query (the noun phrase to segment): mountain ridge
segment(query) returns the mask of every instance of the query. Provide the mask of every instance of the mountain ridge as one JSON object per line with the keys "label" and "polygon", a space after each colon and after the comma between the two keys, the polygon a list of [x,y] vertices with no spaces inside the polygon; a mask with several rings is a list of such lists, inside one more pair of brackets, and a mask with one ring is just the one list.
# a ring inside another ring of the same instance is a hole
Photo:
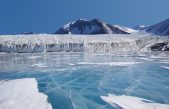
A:
{"label": "mountain ridge", "polygon": [[169,36],[169,18],[156,24],[150,26],[146,28],[146,32],[156,35],[165,36]]}
{"label": "mountain ridge", "polygon": [[79,19],[75,21],[67,24],[57,30],[56,30],[55,34],[84,34],[88,35],[97,34],[130,34],[130,33],[126,31],[121,28],[117,27],[118,26],[108,24],[104,22],[99,19],[94,19],[87,21],[89,20]]}

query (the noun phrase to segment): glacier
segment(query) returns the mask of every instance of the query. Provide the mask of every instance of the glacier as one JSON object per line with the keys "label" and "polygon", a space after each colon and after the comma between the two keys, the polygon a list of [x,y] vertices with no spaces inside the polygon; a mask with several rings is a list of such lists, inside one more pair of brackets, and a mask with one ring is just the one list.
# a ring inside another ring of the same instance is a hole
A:
{"label": "glacier", "polygon": [[52,109],[52,107],[50,103],[48,103],[47,96],[43,94],[38,91],[38,85],[36,80],[34,79],[36,78],[21,78],[23,79],[6,80],[0,81],[0,109]]}
{"label": "glacier", "polygon": [[108,34],[102,35],[61,35],[43,34],[40,34],[36,35],[0,35],[0,52],[12,52],[23,53],[44,52],[139,52],[160,51],[169,51],[169,40],[167,37],[163,37],[146,35],[139,35],[135,34],[131,35]]}
{"label": "glacier", "polygon": [[[161,37],[157,36],[132,34],[132,35],[109,34],[99,35],[66,35],[44,34],[32,35],[1,35],[0,38],[0,94],[0,108],[5,109],[9,108],[14,109],[26,108],[30,109],[34,107],[37,109],[109,109],[142,109],[140,108],[149,109],[169,109],[169,91],[168,82],[169,74],[168,75],[169,67],[169,43],[169,39],[166,37]],[[28,107],[26,103],[30,103]]]}

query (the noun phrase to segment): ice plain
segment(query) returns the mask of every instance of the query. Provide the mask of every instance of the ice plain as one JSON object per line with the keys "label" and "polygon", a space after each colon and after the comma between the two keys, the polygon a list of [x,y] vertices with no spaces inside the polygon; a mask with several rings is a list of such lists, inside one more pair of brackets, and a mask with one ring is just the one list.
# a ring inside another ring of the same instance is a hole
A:
{"label": "ice plain", "polygon": [[[41,53],[0,53],[0,80],[4,82],[8,80],[10,81],[14,81],[17,79],[32,78],[36,78],[39,92],[44,94],[48,96],[48,101],[52,106],[53,109],[92,109],[90,108],[99,109],[116,109],[120,108],[113,105],[112,106],[112,102],[124,106],[119,106],[123,109],[127,108],[125,104],[125,107],[122,102],[115,102],[116,98],[122,101],[128,101],[124,103],[130,106],[130,108],[139,109],[150,104],[145,101],[141,98],[152,101],[155,104],[151,104],[150,103],[151,107],[157,104],[159,108],[164,105],[168,106],[169,102],[169,97],[168,93],[169,89],[168,84],[169,84],[168,77],[169,79],[168,70],[164,67],[168,67],[169,56],[167,52],[160,52],[154,53],[150,52],[146,53],[130,53],[125,54],[119,53],[114,54],[110,53],[83,53],[51,52]],[[101,99],[101,96],[108,97],[109,99],[113,99],[110,103]],[[110,93],[114,95],[112,98],[106,95]],[[23,84],[26,87],[25,90],[28,89],[29,83],[27,83],[28,85]],[[10,89],[16,89],[12,87],[8,87],[9,91]],[[15,91],[16,95],[22,94]],[[139,105],[131,105],[133,102]],[[128,96],[126,98],[122,96],[124,95]],[[24,100],[28,98],[23,96]],[[25,83],[21,81],[20,84]],[[4,91],[3,94],[1,96],[5,95]],[[24,95],[30,95],[29,93]],[[134,97],[136,99],[131,99]],[[16,101],[20,99],[17,98]]]}

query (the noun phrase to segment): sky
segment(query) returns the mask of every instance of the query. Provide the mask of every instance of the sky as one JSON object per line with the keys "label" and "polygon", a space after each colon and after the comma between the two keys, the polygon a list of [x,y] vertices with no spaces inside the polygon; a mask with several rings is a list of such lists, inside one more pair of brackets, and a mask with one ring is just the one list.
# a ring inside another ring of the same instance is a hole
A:
{"label": "sky", "polygon": [[87,19],[85,20],[90,20],[94,18],[100,19],[110,24],[116,24],[129,27],[133,27],[139,25],[151,25],[159,22],[169,18],[169,8],[168,3],[169,5],[169,0],[0,0],[0,34],[18,34],[24,32],[28,32],[32,31],[36,33],[53,33],[59,28],[68,23],[76,20],[80,18]]}

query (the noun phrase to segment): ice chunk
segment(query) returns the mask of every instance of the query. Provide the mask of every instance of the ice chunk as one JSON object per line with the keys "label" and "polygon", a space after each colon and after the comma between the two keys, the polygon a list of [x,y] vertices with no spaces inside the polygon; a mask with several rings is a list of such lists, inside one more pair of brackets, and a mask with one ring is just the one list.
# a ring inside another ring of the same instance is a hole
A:
{"label": "ice chunk", "polygon": [[162,68],[169,69],[169,66],[161,66]]}
{"label": "ice chunk", "polygon": [[116,107],[122,109],[169,109],[169,105],[165,104],[156,103],[152,101],[137,97],[128,96],[122,95],[123,96],[118,96],[110,94],[107,95],[109,96],[101,96],[102,100],[103,100],[108,103],[114,107]]}
{"label": "ice chunk", "polygon": [[37,86],[37,81],[33,78],[26,78],[24,79],[20,79],[5,81],[0,81],[0,109],[52,109],[52,107],[50,103],[48,103],[47,96],[41,93],[39,93]]}

